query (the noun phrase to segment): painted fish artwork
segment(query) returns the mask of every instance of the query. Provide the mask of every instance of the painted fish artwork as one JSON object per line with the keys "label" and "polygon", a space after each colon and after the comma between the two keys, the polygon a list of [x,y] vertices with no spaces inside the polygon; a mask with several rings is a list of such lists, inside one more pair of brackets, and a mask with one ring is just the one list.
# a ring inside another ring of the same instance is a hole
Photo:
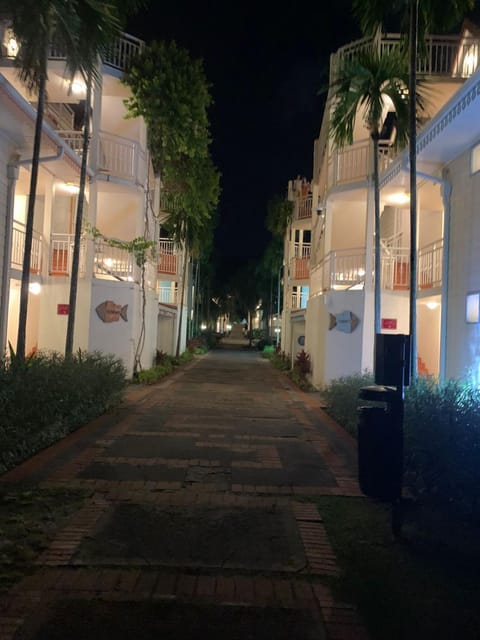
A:
{"label": "painted fish artwork", "polygon": [[102,321],[106,323],[117,322],[121,317],[126,323],[128,320],[127,312],[128,308],[128,305],[119,305],[110,300],[106,300],[97,306],[95,310],[98,316]]}
{"label": "painted fish artwork", "polygon": [[347,333],[352,333],[359,323],[359,319],[356,315],[349,311],[344,311],[337,314],[329,314],[329,331],[336,327],[339,331]]}

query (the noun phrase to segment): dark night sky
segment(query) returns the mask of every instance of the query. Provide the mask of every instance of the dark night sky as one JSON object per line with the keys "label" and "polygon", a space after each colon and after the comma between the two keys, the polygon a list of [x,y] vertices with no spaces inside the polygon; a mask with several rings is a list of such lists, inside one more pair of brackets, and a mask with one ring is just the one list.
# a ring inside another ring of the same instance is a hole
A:
{"label": "dark night sky", "polygon": [[213,159],[222,174],[222,193],[220,205],[220,220],[215,239],[215,251],[227,273],[236,265],[261,255],[269,238],[264,226],[267,202],[273,195],[285,193],[288,180],[299,174],[310,178],[312,173],[313,143],[319,132],[323,102],[317,91],[327,82],[329,54],[360,33],[351,13],[351,0],[291,4],[289,10],[280,8],[280,3],[258,2],[229,3],[216,0],[206,3],[190,0],[171,0],[165,4],[150,0],[149,8],[128,22],[127,31],[147,41],[173,39],[194,57],[203,59],[206,75],[211,85],[214,104],[210,111]]}

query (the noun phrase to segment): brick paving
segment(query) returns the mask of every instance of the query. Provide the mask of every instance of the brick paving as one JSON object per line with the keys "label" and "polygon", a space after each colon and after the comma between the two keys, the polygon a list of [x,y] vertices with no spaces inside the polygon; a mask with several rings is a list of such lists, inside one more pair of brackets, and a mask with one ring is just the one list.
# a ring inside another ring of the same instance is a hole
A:
{"label": "brick paving", "polygon": [[[133,388],[124,407],[118,413],[100,418],[0,478],[1,483],[33,482],[43,486],[85,487],[93,491],[90,499],[72,516],[36,561],[37,571],[16,584],[0,603],[0,640],[35,639],[35,632],[26,633],[54,602],[74,600],[141,602],[167,601],[176,603],[256,608],[310,611],[318,622],[318,640],[369,640],[353,606],[335,601],[328,584],[340,571],[318,509],[307,498],[322,495],[360,495],[356,479],[354,442],[324,413],[316,396],[300,392],[254,351],[218,350],[196,359],[165,381],[151,388]],[[174,540],[172,557],[166,563],[161,556],[140,558],[138,548],[128,554],[121,545],[130,543],[128,529],[115,541],[108,532],[108,524],[117,513],[129,512],[146,514],[146,523],[134,522],[137,543],[150,535],[155,523],[175,522],[174,517],[184,517],[184,543],[191,556],[176,557]],[[254,522],[260,512],[266,526],[253,530],[227,530],[225,543],[218,543],[218,561],[213,560],[205,536],[228,522]],[[287,549],[284,562],[267,554],[262,563],[254,564],[256,550],[242,547],[273,544],[277,537],[275,549]],[[108,551],[108,559],[97,556],[103,544]],[[88,557],[86,542],[98,550]],[[286,523],[272,531],[269,523]]]}

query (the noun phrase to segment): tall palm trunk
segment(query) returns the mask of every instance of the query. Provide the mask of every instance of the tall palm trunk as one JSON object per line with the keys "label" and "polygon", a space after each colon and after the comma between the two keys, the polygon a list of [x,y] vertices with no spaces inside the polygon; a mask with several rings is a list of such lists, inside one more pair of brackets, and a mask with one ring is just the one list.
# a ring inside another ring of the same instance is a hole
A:
{"label": "tall palm trunk", "polygon": [[182,278],[181,293],[179,305],[179,312],[178,331],[177,335],[176,356],[178,358],[180,354],[181,335],[183,316],[183,305],[185,288],[186,278],[186,274],[188,262],[188,254],[186,245],[184,242],[184,254],[183,269]]}
{"label": "tall palm trunk", "polygon": [[[40,152],[45,100],[46,90],[46,73],[45,71],[40,75],[38,91],[38,100],[33,149],[29,196],[27,214],[25,234],[25,241],[22,270],[19,317],[16,351],[18,357],[22,359],[25,357],[26,339],[26,330],[28,307],[28,301],[30,274],[30,268],[32,249],[35,206],[38,176]],[[44,69],[46,69],[47,50],[45,53]]]}
{"label": "tall palm trunk", "polygon": [[78,282],[80,250],[85,195],[87,164],[87,158],[89,146],[90,134],[90,108],[92,89],[92,74],[90,73],[87,79],[86,98],[84,116],[84,125],[82,151],[82,156],[79,191],[77,205],[73,252],[72,259],[69,301],[69,309],[66,338],[65,356],[70,356],[73,351],[74,332]]}
{"label": "tall palm trunk", "polygon": [[416,72],[418,37],[418,0],[410,0],[409,67],[409,94],[410,98],[409,147],[410,179],[410,299],[409,322],[410,344],[410,367],[412,382],[416,379],[418,373],[417,352],[416,308],[417,300],[417,194],[416,179],[417,175],[416,164]]}
{"label": "tall palm trunk", "polygon": [[375,258],[374,263],[374,270],[375,274],[374,285],[374,320],[375,334],[381,333],[381,258],[380,225],[380,199],[379,176],[379,133],[375,131],[372,135],[373,143],[373,168],[374,190],[374,241],[374,254]]}

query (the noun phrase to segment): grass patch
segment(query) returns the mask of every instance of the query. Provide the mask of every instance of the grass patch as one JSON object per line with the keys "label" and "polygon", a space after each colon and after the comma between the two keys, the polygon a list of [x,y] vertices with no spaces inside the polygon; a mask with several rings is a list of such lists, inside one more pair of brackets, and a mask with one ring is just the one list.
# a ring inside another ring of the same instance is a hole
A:
{"label": "grass patch", "polygon": [[[337,497],[322,497],[315,500],[323,519],[341,568],[341,577],[332,580],[332,588],[339,599],[355,603],[373,640],[425,640],[425,638],[474,640],[480,638],[480,612],[478,606],[478,568],[480,560],[480,545],[472,529],[469,537],[463,536],[461,546],[449,545],[451,523],[444,520],[444,513],[436,523],[426,514],[422,525],[417,513],[411,521],[407,510],[403,529],[405,539],[400,542],[392,539],[390,507],[359,498]],[[431,537],[427,521],[432,525],[430,532],[437,531],[436,537]],[[446,535],[437,536],[441,528]]]}
{"label": "grass patch", "polygon": [[89,492],[77,489],[55,488],[48,489],[30,488],[14,489],[4,487],[0,489],[0,593],[9,589],[15,582],[36,569],[34,563],[39,554],[46,548],[67,517],[82,505]]}

